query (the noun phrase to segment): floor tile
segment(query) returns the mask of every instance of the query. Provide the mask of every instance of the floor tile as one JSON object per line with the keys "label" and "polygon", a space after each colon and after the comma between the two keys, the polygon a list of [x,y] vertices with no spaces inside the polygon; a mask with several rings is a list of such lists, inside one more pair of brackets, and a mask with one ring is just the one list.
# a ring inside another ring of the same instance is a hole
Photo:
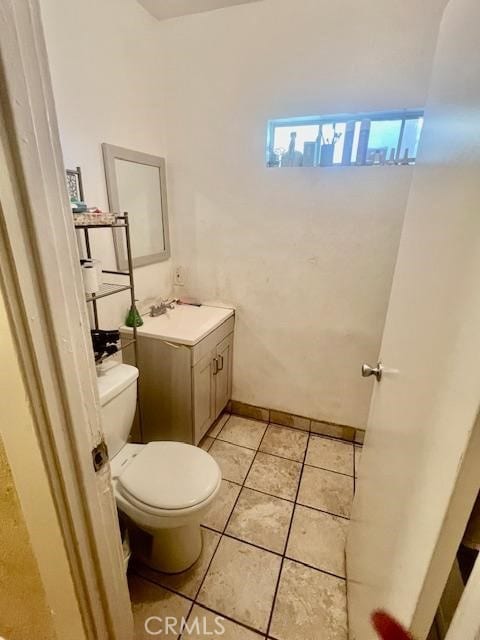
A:
{"label": "floor tile", "polygon": [[237,483],[242,484],[247,474],[253,459],[255,455],[255,451],[218,440],[216,440],[210,449],[209,452],[218,463],[221,469],[223,478]]}
{"label": "floor tile", "polygon": [[362,453],[362,447],[355,445],[354,450],[355,471],[355,477],[358,477]]}
{"label": "floor tile", "polygon": [[346,474],[353,476],[353,444],[338,441],[318,436],[312,436],[309,441],[305,463],[314,466]]}
{"label": "floor tile", "polygon": [[291,500],[295,499],[297,489],[301,471],[301,464],[294,461],[284,459],[260,452],[258,452],[256,457],[245,483],[247,487],[268,493],[273,495]]}
{"label": "floor tile", "polygon": [[295,509],[286,555],[290,558],[329,572],[345,578],[345,548],[346,536],[349,523],[348,520],[298,505]]}
{"label": "floor tile", "polygon": [[212,426],[207,435],[213,438],[216,438],[224,426],[231,416],[229,413],[223,413],[218,419],[216,423]]}
{"label": "floor tile", "polygon": [[[132,610],[134,622],[134,640],[147,640],[153,637],[148,631],[148,622],[146,630],[145,623],[151,616],[163,619],[169,616],[176,617],[181,625],[181,619],[187,616],[191,606],[191,602],[184,598],[134,575],[129,575],[129,582],[130,596],[132,604]],[[161,636],[173,639],[178,637],[178,633],[173,630],[164,629]],[[152,627],[149,631],[158,631],[158,620],[155,629]]]}
{"label": "floor tile", "polygon": [[276,455],[303,463],[304,456],[308,441],[308,433],[297,429],[292,429],[285,427],[273,425],[269,425],[260,447],[260,451]]}
{"label": "floor tile", "polygon": [[253,420],[237,416],[231,416],[217,437],[221,440],[256,450],[259,446],[263,436],[267,427],[266,423]]}
{"label": "floor tile", "polygon": [[223,537],[199,594],[198,602],[232,618],[262,632],[266,632],[281,562],[281,558],[271,553],[227,537]]}
{"label": "floor tile", "polygon": [[182,640],[188,638],[195,640],[199,639],[217,637],[223,640],[261,640],[262,636],[218,615],[207,610],[202,607],[195,605],[190,613],[184,633],[182,635]]}
{"label": "floor tile", "polygon": [[285,559],[274,611],[270,633],[270,637],[281,640],[347,640],[346,586],[344,580],[326,574]]}
{"label": "floor tile", "polygon": [[298,497],[298,503],[332,513],[339,516],[349,517],[353,498],[353,478],[348,476],[317,468],[305,466],[304,469]]}
{"label": "floor tile", "polygon": [[211,505],[203,520],[202,524],[218,531],[223,532],[223,531],[242,487],[226,480],[222,480],[221,488]]}
{"label": "floor tile", "polygon": [[246,541],[279,553],[283,553],[294,506],[291,502],[254,491],[250,489],[244,488],[240,496],[227,528],[225,532]]}
{"label": "floor tile", "polygon": [[213,438],[209,436],[205,436],[201,441],[198,446],[203,449],[203,450],[208,451],[214,442],[214,438]]}
{"label": "floor tile", "polygon": [[216,548],[220,537],[219,533],[206,529],[202,529],[203,541],[203,546],[202,553],[199,559],[192,568],[184,572],[177,574],[167,574],[156,571],[138,563],[134,565],[135,572],[160,585],[168,587],[181,594],[191,598],[195,597],[201,584]]}

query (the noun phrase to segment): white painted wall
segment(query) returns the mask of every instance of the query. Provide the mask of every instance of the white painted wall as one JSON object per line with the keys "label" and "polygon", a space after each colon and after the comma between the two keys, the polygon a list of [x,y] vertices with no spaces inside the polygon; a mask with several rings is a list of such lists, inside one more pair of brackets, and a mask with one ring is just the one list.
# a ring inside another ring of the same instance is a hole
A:
{"label": "white painted wall", "polygon": [[[89,204],[108,210],[101,144],[105,142],[156,155],[165,155],[165,123],[162,86],[162,74],[159,70],[158,22],[133,0],[87,0],[66,3],[62,0],[40,0],[51,70],[65,166],[71,169],[80,164],[83,173],[85,193]],[[136,293],[138,298],[169,294],[172,281],[171,260],[135,270]],[[103,327],[111,328],[123,323],[129,304],[129,293],[124,293],[99,302],[100,318]],[[101,259],[106,268],[116,268],[112,238],[110,230],[99,230],[92,233],[94,256]]]}
{"label": "white painted wall", "polygon": [[339,0],[268,0],[217,12],[180,18],[159,25],[159,41],[164,50],[170,204],[176,220],[175,262],[187,266],[190,292],[205,300],[219,299],[232,303],[238,308],[233,393],[234,399],[346,424],[365,427],[372,383],[359,378],[362,361],[375,362],[378,354],[412,169],[405,167],[268,170],[264,165],[266,122],[270,118],[313,114],[421,107],[425,101],[433,51],[444,0],[390,2]]}

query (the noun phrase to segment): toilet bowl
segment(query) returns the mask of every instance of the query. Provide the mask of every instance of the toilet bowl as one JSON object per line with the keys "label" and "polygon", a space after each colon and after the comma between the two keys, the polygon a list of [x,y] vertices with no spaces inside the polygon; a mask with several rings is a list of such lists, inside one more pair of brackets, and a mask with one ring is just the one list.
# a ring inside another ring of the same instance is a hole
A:
{"label": "toilet bowl", "polygon": [[128,365],[114,363],[105,365],[99,370],[98,381],[100,401],[102,408],[102,424],[109,452],[112,476],[118,509],[125,515],[130,523],[147,535],[131,537],[142,542],[135,544],[133,551],[140,560],[154,569],[169,573],[176,573],[186,570],[199,558],[202,548],[202,540],[200,524],[221,486],[221,472],[217,463],[208,453],[197,447],[184,443],[167,441],[151,442],[145,445],[128,444],[127,440],[135,412],[137,369]]}

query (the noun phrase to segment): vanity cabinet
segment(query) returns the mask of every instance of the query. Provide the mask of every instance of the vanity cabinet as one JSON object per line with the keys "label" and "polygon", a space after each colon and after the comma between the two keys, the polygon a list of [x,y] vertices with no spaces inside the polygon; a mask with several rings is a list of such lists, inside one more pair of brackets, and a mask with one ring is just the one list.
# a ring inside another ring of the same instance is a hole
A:
{"label": "vanity cabinet", "polygon": [[[223,410],[231,398],[232,381],[234,316],[232,315],[195,344],[183,344],[177,338],[175,342],[154,335],[151,327],[157,318],[150,319],[146,331],[141,326],[137,332],[138,367],[140,372],[139,383],[139,410],[141,415],[142,433],[141,441],[148,442],[154,440],[175,440],[197,445]],[[124,361],[129,363],[129,350],[124,351]],[[122,331],[122,339],[129,340],[128,332]]]}
{"label": "vanity cabinet", "polygon": [[196,435],[201,439],[229,401],[231,396],[233,340],[233,332],[227,336],[199,361],[193,366],[193,390],[194,422]]}

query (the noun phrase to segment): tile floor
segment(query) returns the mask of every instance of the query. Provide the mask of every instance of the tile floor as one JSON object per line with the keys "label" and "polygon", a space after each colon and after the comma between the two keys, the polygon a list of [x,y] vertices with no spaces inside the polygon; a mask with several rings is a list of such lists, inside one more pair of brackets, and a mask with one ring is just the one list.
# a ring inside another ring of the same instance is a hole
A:
{"label": "tile floor", "polygon": [[[203,523],[204,546],[201,558],[189,571],[174,576],[163,574],[132,563],[129,577],[137,640],[153,637],[144,630],[144,620],[150,616],[184,616],[191,628],[179,636],[175,628],[161,635],[173,638],[197,638],[220,637],[224,640],[347,640],[347,627],[344,546],[361,449],[356,445],[295,429],[225,414],[200,444],[219,462],[223,474],[222,487],[218,497]],[[214,636],[216,615],[224,618],[224,635]],[[191,624],[196,618],[202,622],[199,627]]]}

